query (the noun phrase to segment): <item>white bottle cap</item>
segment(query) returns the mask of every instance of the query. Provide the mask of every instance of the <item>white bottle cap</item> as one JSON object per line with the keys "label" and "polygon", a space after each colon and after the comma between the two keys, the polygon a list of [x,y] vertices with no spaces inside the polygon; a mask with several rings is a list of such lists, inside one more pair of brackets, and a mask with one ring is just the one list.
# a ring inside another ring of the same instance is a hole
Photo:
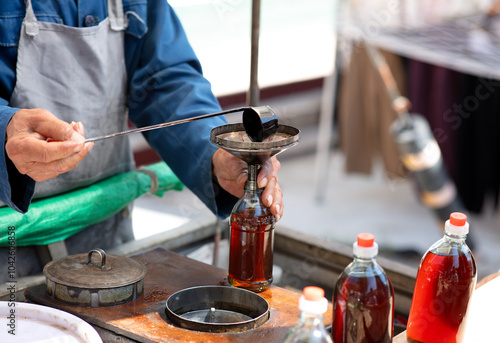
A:
{"label": "white bottle cap", "polygon": [[469,231],[469,224],[467,221],[467,217],[465,214],[458,212],[454,212],[450,214],[450,219],[446,221],[445,226],[445,232],[451,235],[462,236],[468,235]]}
{"label": "white bottle cap", "polygon": [[300,311],[305,312],[311,314],[323,314],[327,311],[328,307],[328,302],[324,295],[324,290],[321,288],[313,286],[304,287],[303,294],[299,299],[299,307]]}
{"label": "white bottle cap", "polygon": [[378,254],[378,244],[374,240],[374,235],[367,233],[361,233],[357,235],[357,241],[353,245],[353,253],[356,257],[363,258],[375,258]]}

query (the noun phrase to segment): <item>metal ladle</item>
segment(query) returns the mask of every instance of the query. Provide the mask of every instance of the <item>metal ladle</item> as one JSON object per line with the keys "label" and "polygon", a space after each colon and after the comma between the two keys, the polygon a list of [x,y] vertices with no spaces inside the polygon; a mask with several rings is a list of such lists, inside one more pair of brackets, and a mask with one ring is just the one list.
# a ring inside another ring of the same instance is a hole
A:
{"label": "metal ladle", "polygon": [[246,133],[253,142],[261,142],[276,132],[278,128],[278,122],[277,117],[273,110],[268,106],[260,106],[258,107],[242,107],[219,112],[202,115],[194,117],[144,127],[132,129],[116,133],[109,134],[91,138],[85,139],[85,142],[93,142],[106,139],[138,132],[142,132],[180,124],[207,118],[243,111],[242,117]]}
{"label": "metal ladle", "polygon": [[260,107],[250,107],[244,110],[242,115],[243,119],[243,123],[245,131],[249,137],[253,142],[262,142],[267,138],[275,133],[278,129],[278,121],[276,116],[272,109],[268,106],[262,106]]}

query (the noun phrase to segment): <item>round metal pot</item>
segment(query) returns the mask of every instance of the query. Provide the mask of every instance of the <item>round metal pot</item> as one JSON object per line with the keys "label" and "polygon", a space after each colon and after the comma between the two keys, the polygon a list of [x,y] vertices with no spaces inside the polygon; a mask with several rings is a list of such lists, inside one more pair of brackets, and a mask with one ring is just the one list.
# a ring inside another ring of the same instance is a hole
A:
{"label": "round metal pot", "polygon": [[[144,277],[146,273],[146,267],[140,263],[127,257],[106,254],[102,249],[94,249],[86,253],[69,256],[49,262],[44,268],[43,272],[46,278],[46,291],[48,296],[56,300],[78,306],[97,307],[118,305],[132,301],[142,296],[144,289]],[[94,253],[100,257],[98,261],[91,260]]]}
{"label": "round metal pot", "polygon": [[243,289],[224,286],[201,286],[184,289],[173,294],[167,299],[166,304],[165,312],[168,318],[175,324],[183,328],[192,330],[208,332],[240,332],[255,328],[263,324],[268,320],[270,315],[268,302],[261,296],[253,292]]}

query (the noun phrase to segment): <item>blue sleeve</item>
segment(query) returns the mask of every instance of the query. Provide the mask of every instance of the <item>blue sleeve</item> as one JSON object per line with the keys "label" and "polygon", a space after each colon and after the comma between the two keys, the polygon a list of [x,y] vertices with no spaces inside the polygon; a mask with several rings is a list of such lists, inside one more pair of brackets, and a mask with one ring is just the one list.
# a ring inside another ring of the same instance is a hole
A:
{"label": "blue sleeve", "polygon": [[5,141],[7,124],[8,124],[11,118],[19,109],[6,106],[5,104],[5,100],[0,99],[0,145],[3,152],[0,156],[0,200],[8,206],[17,211],[22,213],[26,213],[34,193],[35,185],[35,181],[26,175],[20,174],[14,166],[12,162],[7,156],[5,150]]}
{"label": "blue sleeve", "polygon": [[[221,109],[211,90],[211,85],[203,76],[200,64],[173,9],[163,0],[150,0],[147,7],[146,22],[147,31],[140,38],[127,34],[125,50],[129,81],[129,116],[132,122],[139,127],[220,111]],[[210,141],[210,132],[212,128],[225,124],[225,120],[221,116],[150,131],[143,134],[149,143],[172,169],[184,184],[213,212],[222,218],[228,216],[236,199],[218,187],[212,176],[212,155],[217,149]]]}

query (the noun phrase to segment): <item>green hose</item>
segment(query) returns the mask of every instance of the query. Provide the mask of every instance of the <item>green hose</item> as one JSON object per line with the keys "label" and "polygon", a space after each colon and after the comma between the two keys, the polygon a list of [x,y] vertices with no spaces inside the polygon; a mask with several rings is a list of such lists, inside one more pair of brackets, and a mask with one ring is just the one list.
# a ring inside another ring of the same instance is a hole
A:
{"label": "green hose", "polygon": [[[134,200],[151,191],[161,197],[166,190],[183,190],[183,184],[163,161],[143,168],[144,171],[133,171],[117,175],[101,181],[90,186],[48,198],[33,201],[27,213],[23,215],[7,207],[0,208],[0,247],[5,247],[14,242],[16,246],[45,245],[63,240],[91,225],[102,221],[119,212]],[[154,177],[156,174],[158,186],[151,190],[156,184]],[[12,237],[15,231],[15,241]]]}

